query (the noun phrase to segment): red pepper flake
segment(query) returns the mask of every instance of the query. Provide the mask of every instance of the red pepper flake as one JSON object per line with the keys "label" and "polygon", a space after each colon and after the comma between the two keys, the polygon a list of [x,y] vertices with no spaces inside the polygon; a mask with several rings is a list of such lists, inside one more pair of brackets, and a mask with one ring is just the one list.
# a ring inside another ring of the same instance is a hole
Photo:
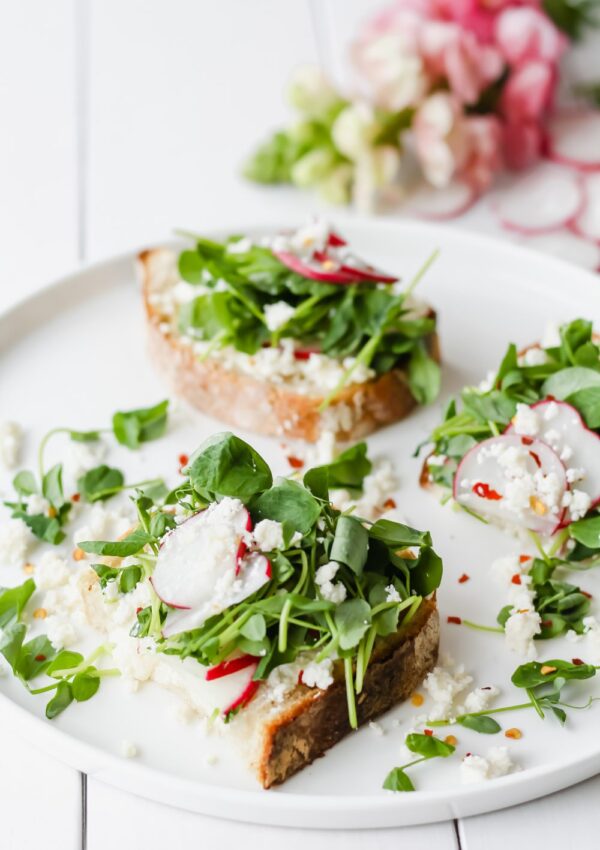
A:
{"label": "red pepper flake", "polygon": [[593,598],[591,593],[590,595],[590,593],[583,590],[581,590],[581,592],[585,597],[589,599]]}
{"label": "red pepper flake", "polygon": [[491,686],[484,686],[479,689],[481,690],[491,690]]}
{"label": "red pepper flake", "polygon": [[472,490],[478,497],[490,500],[498,500],[502,499],[502,495],[490,487],[487,483],[483,482],[477,482],[473,485]]}
{"label": "red pepper flake", "polygon": [[465,755],[465,758],[472,756],[472,753],[471,752],[467,752]]}
{"label": "red pepper flake", "polygon": [[519,557],[519,563],[521,564],[525,563],[529,560],[531,560],[532,556],[525,554],[521,554]]}
{"label": "red pepper flake", "polygon": [[552,627],[553,623],[552,620],[545,620],[541,621],[541,626],[545,628],[549,628]]}
{"label": "red pepper flake", "polygon": [[448,616],[447,619],[447,623],[452,624],[460,625],[462,624],[462,620],[460,617],[456,616]]}
{"label": "red pepper flake", "polygon": [[470,580],[470,576],[468,574],[464,573],[459,577],[458,582],[462,584]]}
{"label": "red pepper flake", "polygon": [[521,441],[523,445],[530,445],[534,442],[533,438],[525,436],[521,436]]}
{"label": "red pepper flake", "polygon": [[584,662],[582,659],[578,658],[572,658],[572,664],[576,666],[581,666],[585,663]]}
{"label": "red pepper flake", "polygon": [[390,497],[386,499],[383,506],[387,509],[394,509],[397,507],[396,503],[394,499]]}
{"label": "red pepper flake", "polygon": [[179,463],[179,473],[183,472],[183,470],[187,465],[189,461],[189,456],[186,454],[180,454],[178,459]]}
{"label": "red pepper flake", "polygon": [[545,400],[550,401],[556,401],[556,398],[552,395],[547,395],[545,399]]}
{"label": "red pepper flake", "polygon": [[522,583],[521,576],[518,574],[512,575],[511,582],[516,585],[521,585]]}
{"label": "red pepper flake", "polygon": [[427,728],[423,730],[425,735],[429,736],[433,736],[433,730]]}
{"label": "red pepper flake", "polygon": [[46,656],[43,654],[39,654],[35,656],[35,661],[40,662],[42,662],[46,660]]}
{"label": "red pepper flake", "polygon": [[299,685],[303,684],[303,670],[300,670],[298,676],[297,680],[297,684]]}
{"label": "red pepper flake", "polygon": [[140,606],[136,608],[136,615],[140,613],[140,612],[144,609]]}
{"label": "red pepper flake", "polygon": [[294,469],[300,469],[304,467],[304,462],[302,459],[292,455],[287,457],[287,461],[290,467]]}
{"label": "red pepper flake", "polygon": [[71,497],[71,501],[74,502],[79,502],[81,497],[79,492],[76,493],[74,493]]}
{"label": "red pepper flake", "polygon": [[532,457],[538,468],[541,468],[542,464],[538,454],[537,453],[530,450],[528,454]]}

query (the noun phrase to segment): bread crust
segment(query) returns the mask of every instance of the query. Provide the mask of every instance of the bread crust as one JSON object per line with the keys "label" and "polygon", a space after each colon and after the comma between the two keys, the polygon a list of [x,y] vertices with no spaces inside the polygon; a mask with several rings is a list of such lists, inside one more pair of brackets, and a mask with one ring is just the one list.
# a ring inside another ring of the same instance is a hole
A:
{"label": "bread crust", "polygon": [[[176,335],[165,330],[163,324],[165,319],[150,302],[151,287],[163,267],[166,253],[171,254],[169,250],[159,248],[142,252],[137,259],[147,320],[150,355],[167,378],[174,392],[196,408],[234,427],[263,434],[315,442],[326,428],[331,430],[331,423],[337,423],[334,429],[339,440],[355,441],[380,428],[404,418],[418,405],[409,390],[407,375],[403,369],[396,369],[363,383],[348,386],[331,402],[324,416],[318,411],[324,397],[297,393],[285,387],[241,373],[220,364],[216,354],[202,361]],[[429,353],[439,363],[440,355],[438,336],[433,333],[425,339]]]}
{"label": "bread crust", "polygon": [[[315,690],[300,684],[287,696],[281,709],[264,718],[267,708],[258,701],[246,709],[248,724],[259,728],[259,740],[256,748],[255,767],[258,778],[265,789],[280,784],[318,758],[352,731],[349,722],[342,662],[337,661],[333,683],[327,690]],[[424,600],[419,610],[407,627],[388,637],[379,640],[367,669],[362,692],[357,696],[356,705],[359,726],[373,720],[412,694],[437,661],[439,644],[439,618],[434,598]]]}

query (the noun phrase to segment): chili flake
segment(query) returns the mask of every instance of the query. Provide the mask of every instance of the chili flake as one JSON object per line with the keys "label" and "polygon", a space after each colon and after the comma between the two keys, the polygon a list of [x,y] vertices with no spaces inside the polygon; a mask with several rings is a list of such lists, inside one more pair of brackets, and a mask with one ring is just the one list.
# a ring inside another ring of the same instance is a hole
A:
{"label": "chili flake", "polygon": [[33,573],[35,568],[33,564],[28,562],[23,565],[23,569],[24,573],[29,575]]}
{"label": "chili flake", "polygon": [[459,625],[462,624],[462,620],[460,617],[456,616],[448,616],[447,619],[447,623]]}
{"label": "chili flake", "polygon": [[521,554],[519,557],[519,563],[522,564],[527,562],[527,561],[532,559],[532,556],[525,554]]}
{"label": "chili flake", "polygon": [[78,547],[73,550],[72,555],[73,560],[78,561],[82,561],[85,557],[85,552],[80,548]]}
{"label": "chili flake", "polygon": [[468,574],[464,573],[459,577],[458,581],[459,583],[463,583],[467,582],[470,578],[470,576]]}
{"label": "chili flake", "polygon": [[521,577],[520,574],[514,574],[511,579],[511,583],[515,584],[516,585],[521,585],[522,583]]}
{"label": "chili flake", "polygon": [[44,608],[40,607],[40,608],[35,609],[33,613],[33,617],[36,619],[45,619],[47,616],[47,610]]}
{"label": "chili flake", "polygon": [[304,467],[304,462],[302,459],[292,455],[287,457],[287,461],[290,467],[294,469],[300,469]]}
{"label": "chili flake", "polygon": [[572,664],[576,666],[580,666],[584,664],[584,662],[582,659],[578,658],[572,658]]}
{"label": "chili flake", "polygon": [[505,733],[505,737],[516,740],[520,739],[522,736],[522,731],[517,728],[513,727],[508,729]]}
{"label": "chili flake", "polygon": [[451,735],[446,736],[444,740],[444,742],[452,746],[456,746],[458,742],[457,738],[453,735],[449,734]]}
{"label": "chili flake", "polygon": [[433,736],[433,730],[431,729],[426,728],[423,730],[425,735],[429,736]]}
{"label": "chili flake", "polygon": [[484,498],[488,500],[499,500],[503,498],[497,491],[493,489],[485,482],[477,482],[472,486],[472,491],[481,498]]}
{"label": "chili flake", "polygon": [[390,498],[386,499],[383,506],[387,509],[394,509],[397,507],[396,503],[394,499],[390,497]]}

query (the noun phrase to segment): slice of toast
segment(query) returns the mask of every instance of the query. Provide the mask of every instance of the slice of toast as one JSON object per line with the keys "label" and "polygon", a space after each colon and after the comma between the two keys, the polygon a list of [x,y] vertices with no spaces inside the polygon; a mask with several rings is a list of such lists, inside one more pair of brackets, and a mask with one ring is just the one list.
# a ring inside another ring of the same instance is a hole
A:
{"label": "slice of toast", "polygon": [[[177,256],[171,249],[159,248],[142,252],[138,258],[138,266],[148,327],[150,353],[175,393],[200,410],[235,427],[273,436],[316,441],[324,430],[332,430],[340,441],[354,441],[384,426],[403,419],[418,405],[410,392],[406,371],[394,369],[370,380],[346,386],[322,414],[319,409],[326,393],[314,395],[299,392],[283,384],[271,382],[224,365],[219,351],[201,360],[172,327],[168,316],[161,309],[159,296],[178,283]],[[440,355],[437,333],[432,333],[426,341],[429,354],[439,363]],[[434,311],[430,309],[427,314],[434,317]]]}
{"label": "slice of toast", "polygon": [[[317,759],[352,731],[349,722],[342,660],[334,665],[334,682],[327,690],[321,690],[298,684],[279,705],[270,701],[268,690],[259,690],[257,696],[232,723],[241,723],[252,747],[251,759],[259,780],[265,789],[279,784]],[[363,690],[357,697],[357,713],[359,726],[373,720],[410,696],[437,662],[439,642],[439,618],[434,597],[425,600],[409,625],[392,635],[378,640],[366,672]]]}

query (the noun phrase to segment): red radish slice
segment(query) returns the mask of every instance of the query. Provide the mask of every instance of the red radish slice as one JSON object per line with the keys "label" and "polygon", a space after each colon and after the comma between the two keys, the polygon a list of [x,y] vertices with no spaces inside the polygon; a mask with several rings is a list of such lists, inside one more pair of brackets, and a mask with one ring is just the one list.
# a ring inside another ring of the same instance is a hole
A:
{"label": "red radish slice", "polygon": [[[236,575],[239,574],[241,567],[241,563],[247,551],[248,547],[245,537],[242,537],[238,547],[236,559]],[[248,511],[245,512],[247,513],[245,529],[248,533],[252,531],[253,526],[251,517]]]}
{"label": "red radish slice", "polygon": [[355,266],[347,264],[341,265],[341,270],[346,273],[360,276],[360,281],[368,281],[392,284],[398,281],[398,278],[388,275],[374,267],[357,262]]}
{"label": "red radish slice", "polygon": [[590,174],[585,179],[585,184],[586,203],[582,211],[574,220],[572,224],[573,231],[584,238],[600,243],[600,174]]}
{"label": "red radish slice", "polygon": [[[592,507],[600,503],[600,436],[588,428],[578,410],[566,402],[554,400],[544,400],[531,406],[531,410],[536,410],[538,424],[538,439],[549,445],[567,467],[567,477],[573,477],[569,470],[583,470],[585,474],[582,479],[570,482],[571,488],[582,491],[590,497]],[[515,425],[511,424],[505,433],[516,433]],[[567,510],[566,522],[571,521]]]}
{"label": "red radish slice", "polygon": [[239,550],[248,526],[249,518],[248,511],[239,500],[229,498],[213,504],[207,509],[189,518],[166,536],[161,546],[152,578],[153,587],[158,596],[170,606],[182,608],[197,608],[208,604],[211,600],[218,582],[222,585],[229,574],[234,580]]}
{"label": "red radish slice", "polygon": [[334,232],[330,232],[328,239],[328,245],[331,247],[342,247],[347,245],[346,240],[338,234]]}
{"label": "red radish slice", "polygon": [[552,535],[563,519],[562,498],[568,487],[565,468],[556,452],[543,442],[514,434],[505,434],[484,441],[467,452],[458,467],[454,481],[454,497],[458,503],[487,519],[521,527],[546,535]]}
{"label": "red radish slice", "polygon": [[293,350],[293,355],[296,360],[308,360],[312,354],[320,354],[320,348],[298,348]]}
{"label": "red radish slice", "polygon": [[[340,265],[331,260],[327,260],[321,263],[317,260],[304,260],[296,255],[289,252],[282,252],[274,251],[275,256],[286,266],[291,270],[307,278],[321,282],[335,284],[349,284],[358,282],[356,276],[340,270]],[[327,269],[324,265],[329,262],[333,264],[333,268]]]}
{"label": "red radish slice", "polygon": [[208,670],[205,677],[207,681],[215,680],[232,674],[244,669],[249,666],[256,665],[259,659],[251,655],[246,654],[235,658],[226,660]]}
{"label": "red radish slice", "polygon": [[201,627],[208,617],[215,615],[240,602],[252,595],[272,578],[272,570],[270,562],[263,554],[253,552],[246,556],[242,563],[238,576],[230,566],[228,573],[222,571],[213,583],[210,594],[204,601],[184,611],[169,612],[161,633],[165,638]]}
{"label": "red radish slice", "polygon": [[557,230],[568,224],[580,214],[584,206],[585,196],[581,176],[550,163],[541,163],[527,174],[514,179],[508,187],[498,192],[493,207],[501,222],[505,228],[525,235],[545,233]]}
{"label": "red radish slice", "polygon": [[226,718],[231,713],[237,709],[245,707],[249,703],[256,693],[261,683],[260,681],[251,680],[239,696],[223,710],[223,714]]}
{"label": "red radish slice", "polygon": [[549,155],[554,160],[584,171],[600,171],[600,112],[591,110],[566,112],[554,118],[551,122],[549,128]]}
{"label": "red radish slice", "polygon": [[540,251],[567,261],[592,271],[600,270],[600,246],[567,230],[562,230],[555,233],[530,236],[523,244]]}
{"label": "red radish slice", "polygon": [[410,195],[405,206],[406,211],[424,219],[435,220],[445,220],[457,217],[465,213],[477,199],[477,193],[471,185],[462,180],[455,180],[446,187],[439,189],[424,183]]}

